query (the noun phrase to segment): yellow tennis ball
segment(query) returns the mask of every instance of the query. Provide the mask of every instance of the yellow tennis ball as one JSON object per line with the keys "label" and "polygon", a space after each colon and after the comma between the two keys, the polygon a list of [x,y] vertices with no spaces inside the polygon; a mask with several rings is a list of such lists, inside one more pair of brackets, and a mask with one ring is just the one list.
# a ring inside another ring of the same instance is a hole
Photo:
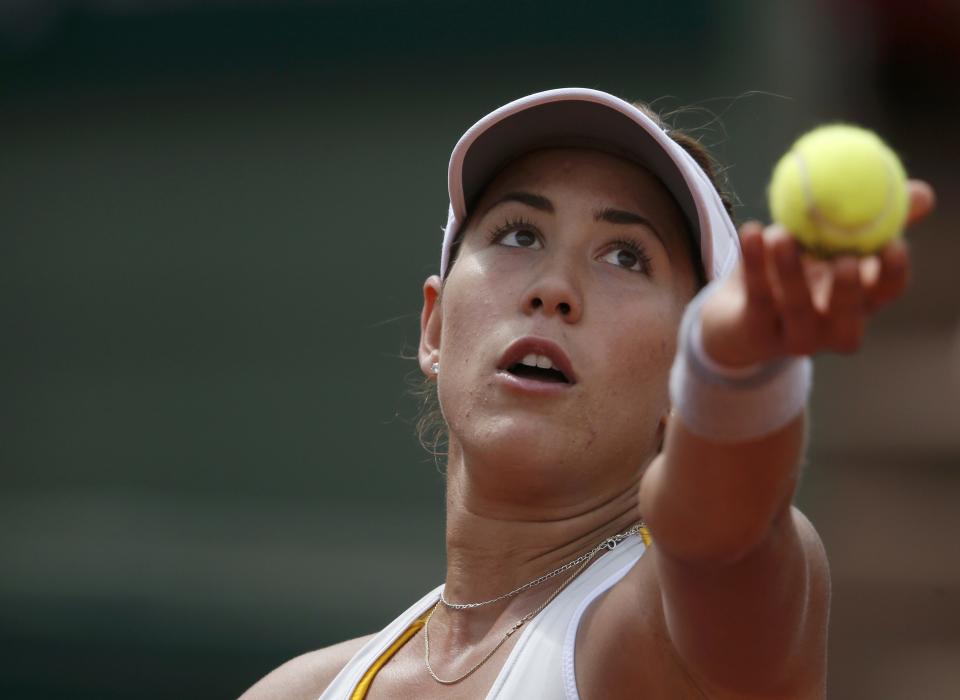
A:
{"label": "yellow tennis ball", "polygon": [[806,247],[816,254],[829,256],[841,253],[868,254],[881,248],[902,233],[908,210],[907,175],[897,155],[872,131],[851,125],[833,124],[817,128],[800,137],[775,166],[768,189],[768,199],[772,217],[789,231]]}

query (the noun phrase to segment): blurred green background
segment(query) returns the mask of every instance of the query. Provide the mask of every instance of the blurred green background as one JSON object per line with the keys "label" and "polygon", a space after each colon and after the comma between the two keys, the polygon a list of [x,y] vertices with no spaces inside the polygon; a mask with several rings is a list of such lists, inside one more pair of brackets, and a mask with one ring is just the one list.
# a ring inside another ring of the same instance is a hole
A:
{"label": "blurred green background", "polygon": [[448,154],[462,131],[490,109],[531,91],[570,85],[600,88],[668,110],[693,105],[678,120],[715,148],[740,199],[737,218],[766,215],[763,186],[774,160],[800,132],[826,119],[856,120],[876,128],[900,150],[910,171],[937,185],[941,209],[915,234],[915,285],[898,306],[882,313],[858,357],[818,359],[811,458],[798,501],[823,534],[835,575],[830,670],[831,698],[948,698],[960,693],[960,568],[951,541],[960,523],[960,294],[956,288],[958,194],[955,84],[960,62],[960,13],[950,0],[600,2],[293,0],[7,0],[0,4],[0,397],[0,695],[4,698],[233,698],[277,664],[301,652],[376,630],[443,577],[443,478],[412,432],[417,403],[409,397],[422,279],[436,270],[447,203],[445,173]]}

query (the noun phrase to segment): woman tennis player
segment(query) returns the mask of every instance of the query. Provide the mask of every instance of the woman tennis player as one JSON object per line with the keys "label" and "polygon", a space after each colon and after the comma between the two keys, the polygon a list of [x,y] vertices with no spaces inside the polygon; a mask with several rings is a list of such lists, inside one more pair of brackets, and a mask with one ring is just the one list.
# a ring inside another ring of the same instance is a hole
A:
{"label": "woman tennis player", "polygon": [[[593,89],[561,89],[531,95],[499,108],[470,128],[453,149],[448,176],[451,202],[439,273],[424,282],[419,365],[436,390],[449,438],[447,470],[446,579],[380,632],[299,657],[273,671],[245,694],[248,699],[470,698],[509,699],[824,698],[830,585],[827,558],[814,528],[792,503],[805,449],[805,414],[814,352],[857,350],[869,315],[903,293],[910,268],[905,244],[895,242],[873,257],[813,261],[783,230],[751,221],[737,232],[714,182],[710,159],[694,140],[666,129],[645,109]],[[911,181],[911,222],[931,211],[934,193],[925,183]]]}

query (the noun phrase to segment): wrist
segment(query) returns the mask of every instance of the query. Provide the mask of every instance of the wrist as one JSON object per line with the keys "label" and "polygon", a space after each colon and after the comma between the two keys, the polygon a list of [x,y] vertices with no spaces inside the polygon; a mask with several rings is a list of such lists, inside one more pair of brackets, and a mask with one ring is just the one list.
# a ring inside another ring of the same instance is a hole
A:
{"label": "wrist", "polygon": [[723,343],[723,333],[718,339],[716,333],[710,334],[706,327],[708,326],[701,315],[700,322],[691,324],[689,331],[689,348],[695,355],[700,364],[712,374],[730,379],[743,379],[756,375],[763,367],[763,363],[754,361],[734,343]]}
{"label": "wrist", "polygon": [[677,353],[670,377],[671,403],[688,429],[702,437],[719,442],[736,442],[755,439],[776,431],[801,412],[809,396],[812,368],[809,358],[786,357],[739,367],[730,367],[719,364],[716,359],[708,356],[702,342],[702,313],[704,306],[716,289],[708,286],[688,306],[679,332]]}
{"label": "wrist", "polygon": [[732,323],[728,320],[740,312],[731,308],[736,303],[724,297],[722,287],[717,286],[712,289],[706,288],[700,292],[706,296],[702,301],[699,316],[699,322],[692,327],[693,340],[702,351],[704,363],[719,372],[729,371],[735,373],[742,371],[747,374],[759,368],[761,364],[771,359],[759,355],[757,344],[749,342],[743,333],[731,332]]}

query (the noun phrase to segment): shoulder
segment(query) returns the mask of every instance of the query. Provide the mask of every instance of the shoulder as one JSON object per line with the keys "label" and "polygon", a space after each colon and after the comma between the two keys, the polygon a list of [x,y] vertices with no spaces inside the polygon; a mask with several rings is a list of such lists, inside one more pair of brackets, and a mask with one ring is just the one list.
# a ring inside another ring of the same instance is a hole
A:
{"label": "shoulder", "polygon": [[283,664],[268,674],[243,694],[240,700],[316,700],[348,662],[374,635],[369,635],[318,650],[306,653]]}

